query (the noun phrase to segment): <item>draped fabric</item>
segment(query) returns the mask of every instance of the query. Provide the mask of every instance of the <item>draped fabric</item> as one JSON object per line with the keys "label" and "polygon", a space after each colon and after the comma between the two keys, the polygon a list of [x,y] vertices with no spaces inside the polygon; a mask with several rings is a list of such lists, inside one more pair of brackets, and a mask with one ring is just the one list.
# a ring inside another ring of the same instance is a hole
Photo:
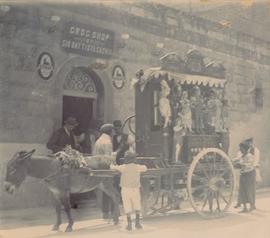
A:
{"label": "draped fabric", "polygon": [[213,77],[198,75],[185,74],[166,71],[161,69],[160,67],[152,67],[154,68],[149,68],[144,71],[144,75],[139,78],[141,79],[137,80],[134,81],[137,81],[133,84],[139,84],[140,86],[141,91],[143,91],[147,83],[153,80],[157,80],[161,77],[166,77],[170,80],[173,79],[178,83],[180,84],[199,85],[214,87],[222,88],[226,85],[226,80]]}

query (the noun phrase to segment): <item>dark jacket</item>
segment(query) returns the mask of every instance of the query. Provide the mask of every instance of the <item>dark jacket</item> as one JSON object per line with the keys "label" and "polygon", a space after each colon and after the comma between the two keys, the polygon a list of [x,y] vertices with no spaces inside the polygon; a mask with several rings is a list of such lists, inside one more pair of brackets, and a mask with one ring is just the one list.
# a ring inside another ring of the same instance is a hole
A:
{"label": "dark jacket", "polygon": [[75,146],[75,143],[74,136],[72,132],[70,132],[70,136],[67,134],[64,128],[61,128],[56,131],[55,131],[49,140],[47,144],[47,148],[53,151],[53,153],[55,153],[61,151],[65,146],[70,145],[74,150]]}
{"label": "dark jacket", "polygon": [[129,149],[128,140],[128,135],[123,133],[122,135],[121,133],[121,137],[119,141],[117,139],[118,135],[114,135],[113,138],[113,151],[116,152],[116,162],[118,165],[122,164],[121,160],[119,159],[124,158],[124,156],[125,152]]}

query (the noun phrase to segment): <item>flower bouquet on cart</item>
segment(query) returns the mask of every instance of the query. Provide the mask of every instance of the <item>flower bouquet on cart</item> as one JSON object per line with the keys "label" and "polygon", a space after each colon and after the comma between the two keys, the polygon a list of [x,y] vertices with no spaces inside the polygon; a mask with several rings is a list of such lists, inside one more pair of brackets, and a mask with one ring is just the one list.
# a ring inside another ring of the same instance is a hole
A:
{"label": "flower bouquet on cart", "polygon": [[55,153],[56,159],[57,159],[62,162],[63,167],[76,168],[74,169],[79,168],[86,167],[87,165],[87,163],[84,158],[83,154],[76,150],[72,149],[70,145],[69,145],[65,147],[63,151],[58,151],[60,152]]}
{"label": "flower bouquet on cart", "polygon": [[101,169],[109,169],[110,165],[110,164],[115,163],[116,159],[116,155],[97,155],[85,156],[80,152],[76,150],[71,148],[71,146],[66,146],[63,151],[60,151],[55,154],[56,158],[56,159],[60,160],[63,166],[66,167],[78,169],[79,168],[88,168],[96,170]]}

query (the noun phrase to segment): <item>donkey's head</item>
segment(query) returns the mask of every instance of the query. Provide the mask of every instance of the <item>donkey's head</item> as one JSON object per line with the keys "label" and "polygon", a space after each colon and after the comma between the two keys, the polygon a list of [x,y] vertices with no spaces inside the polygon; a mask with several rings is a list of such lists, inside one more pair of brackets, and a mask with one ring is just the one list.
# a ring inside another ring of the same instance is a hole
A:
{"label": "donkey's head", "polygon": [[7,192],[12,194],[16,188],[18,188],[27,176],[27,164],[35,150],[34,149],[28,152],[26,151],[21,151],[16,153],[8,163],[7,166],[6,174],[6,178],[4,183],[5,189]]}

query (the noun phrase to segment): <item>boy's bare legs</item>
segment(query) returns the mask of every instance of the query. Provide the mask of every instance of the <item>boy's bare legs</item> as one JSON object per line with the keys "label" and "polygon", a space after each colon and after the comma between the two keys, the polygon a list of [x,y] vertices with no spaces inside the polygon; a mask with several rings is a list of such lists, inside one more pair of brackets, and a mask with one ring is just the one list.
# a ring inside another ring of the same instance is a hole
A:
{"label": "boy's bare legs", "polygon": [[126,229],[129,231],[133,230],[132,229],[132,225],[130,213],[127,213],[127,224]]}
{"label": "boy's bare legs", "polygon": [[143,228],[141,224],[140,223],[140,211],[136,211],[136,215],[135,226],[136,229],[142,229]]}

